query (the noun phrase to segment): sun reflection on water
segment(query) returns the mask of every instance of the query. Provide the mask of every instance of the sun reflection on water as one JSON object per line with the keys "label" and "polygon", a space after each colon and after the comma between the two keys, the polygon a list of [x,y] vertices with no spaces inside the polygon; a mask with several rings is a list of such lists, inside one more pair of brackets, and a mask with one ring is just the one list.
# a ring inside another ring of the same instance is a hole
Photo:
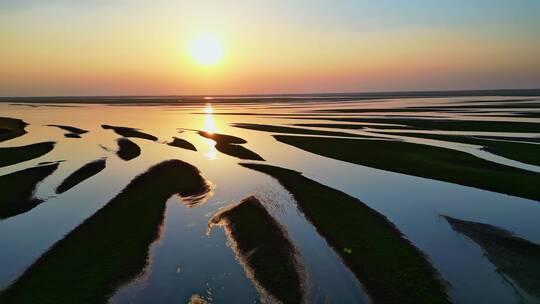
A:
{"label": "sun reflection on water", "polygon": [[[207,132],[210,133],[215,133],[217,130],[213,115],[212,116],[213,110],[212,105],[209,103],[205,105],[204,111],[205,115],[204,116],[204,124],[202,129]],[[215,147],[215,143],[214,141],[209,139],[204,139],[207,141],[208,147],[208,151],[204,154],[208,159],[212,160],[216,160],[217,158],[217,151]]]}

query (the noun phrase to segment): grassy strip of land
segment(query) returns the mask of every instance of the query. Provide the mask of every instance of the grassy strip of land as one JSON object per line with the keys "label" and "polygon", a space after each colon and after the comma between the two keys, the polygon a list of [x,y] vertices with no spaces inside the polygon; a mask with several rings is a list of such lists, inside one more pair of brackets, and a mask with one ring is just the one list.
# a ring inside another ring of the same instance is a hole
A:
{"label": "grassy strip of land", "polygon": [[63,135],[67,138],[81,138],[81,135],[76,133],[66,133]]}
{"label": "grassy strip of land", "polygon": [[431,139],[443,141],[454,142],[476,145],[483,146],[483,150],[511,159],[522,162],[535,165],[540,166],[540,145],[536,144],[522,143],[484,139],[472,136],[454,135],[429,134],[425,133],[392,133],[392,135],[396,135],[413,137]]}
{"label": "grassy strip of land", "polygon": [[117,141],[119,148],[118,152],[117,150],[117,155],[122,159],[126,161],[128,161],[137,157],[141,154],[141,150],[139,146],[130,140],[126,138],[119,138]]}
{"label": "grassy strip of land", "polygon": [[177,137],[173,137],[173,141],[169,143],[166,143],[170,146],[172,146],[189,150],[196,151],[197,151],[196,147],[192,144],[186,140]]}
{"label": "grassy strip of land", "polygon": [[102,158],[91,162],[83,166],[71,174],[65,179],[63,181],[56,189],[56,193],[60,194],[74,187],[85,180],[95,175],[105,169],[106,165],[106,159]]}
{"label": "grassy strip of land", "polygon": [[40,182],[55,171],[58,167],[58,163],[53,163],[48,165],[38,166],[22,170],[2,176],[0,176],[0,220],[24,213],[32,209],[42,203],[44,201],[34,197],[34,193],[37,186]]}
{"label": "grassy strip of land", "polygon": [[477,110],[490,109],[512,109],[531,108],[535,109],[540,108],[540,102],[522,102],[514,101],[514,102],[495,104],[470,105],[465,104],[457,105],[442,105],[434,107],[428,106],[419,106],[412,108],[420,110],[424,109],[426,110],[433,109],[437,111],[442,110],[472,110],[479,109]]}
{"label": "grassy strip of land", "polygon": [[277,179],[293,196],[297,202],[299,208],[320,233],[341,257],[356,276],[364,285],[375,303],[448,303],[447,295],[437,273],[422,253],[416,248],[401,234],[397,228],[382,215],[358,200],[344,193],[316,182],[303,176],[298,172],[278,167],[258,164],[240,164],[245,167],[265,173]]}
{"label": "grassy strip of land", "polygon": [[[487,104],[473,105],[467,104],[455,105],[449,104],[445,105],[423,106],[418,106],[407,108],[348,108],[328,109],[314,110],[314,112],[335,113],[359,113],[382,112],[396,113],[399,112],[436,112],[473,110],[494,109],[499,109],[540,108],[540,103],[527,103],[519,100],[498,104],[501,101],[489,101],[494,104]],[[474,103],[479,101],[470,101]]]}
{"label": "grassy strip of land", "polygon": [[212,140],[218,143],[227,144],[243,144],[247,143],[247,141],[241,138],[235,136],[222,134],[206,132],[207,131],[198,131],[199,135]]}
{"label": "grassy strip of land", "polygon": [[450,149],[426,145],[398,141],[331,138],[273,135],[279,141],[319,155],[374,168],[453,183],[516,196],[540,201],[540,173],[533,172],[500,164],[482,159],[467,153]]}
{"label": "grassy strip of land", "polygon": [[217,143],[215,146],[218,151],[227,155],[246,160],[257,160],[264,161],[264,160],[261,156],[254,152],[240,145],[232,144],[227,144]]}
{"label": "grassy strip of land", "polygon": [[354,137],[359,137],[366,138],[367,136],[342,132],[314,130],[310,129],[300,128],[281,126],[268,125],[258,124],[240,123],[236,123],[231,126],[247,129],[261,131],[279,133],[304,134],[316,135],[329,136]]}
{"label": "grassy strip of land", "polygon": [[78,134],[84,134],[88,132],[87,130],[82,129],[70,126],[64,125],[60,125],[50,124],[52,125],[48,125],[48,126],[60,128],[61,129],[67,131],[71,133]]}
{"label": "grassy strip of land", "polygon": [[523,142],[536,143],[540,143],[540,137],[519,137],[499,136],[476,136],[474,137],[485,139],[497,140],[502,141],[514,141]]}
{"label": "grassy strip of land", "polygon": [[224,154],[246,160],[264,160],[261,156],[254,152],[240,145],[247,143],[244,139],[237,137],[229,135],[213,133],[202,131],[198,131],[198,134],[204,137],[212,140],[216,142],[215,146],[217,150]]}
{"label": "grassy strip of land", "polygon": [[262,295],[267,295],[283,303],[301,303],[304,296],[302,277],[296,257],[296,249],[281,226],[266,210],[262,204],[254,197],[248,197],[238,204],[217,214],[211,219],[210,224],[219,224],[223,226],[239,261],[240,261],[247,274],[261,290]]}
{"label": "grassy strip of land", "polygon": [[452,228],[458,232],[463,234],[480,246],[489,260],[497,267],[497,271],[502,273],[510,278],[528,293],[540,301],[540,245],[528,241],[514,235],[506,230],[486,224],[460,220],[446,216],[447,221],[451,224]]}
{"label": "grassy strip of land", "polygon": [[0,302],[4,304],[23,303],[72,303],[85,304],[106,303],[108,299],[120,285],[136,277],[143,269],[147,263],[149,246],[158,236],[163,219],[167,200],[174,194],[185,196],[204,195],[208,190],[208,185],[195,167],[179,160],[169,160],[156,165],[131,181],[129,185],[106,205],[55,244],[31,266],[11,285],[0,294]]}
{"label": "grassy strip of land", "polygon": [[302,123],[300,124],[294,124],[295,126],[316,127],[330,128],[341,129],[352,129],[354,130],[370,128],[375,129],[411,129],[411,127],[407,126],[396,125],[374,124],[346,124],[312,123]]}
{"label": "grassy strip of land", "polygon": [[15,138],[26,134],[25,128],[27,125],[25,122],[19,119],[8,118],[4,117],[0,117],[0,142]]}
{"label": "grassy strip of land", "polygon": [[404,113],[413,112],[419,112],[444,111],[445,109],[444,107],[438,108],[439,107],[422,108],[418,108],[413,107],[409,108],[349,108],[327,109],[323,109],[315,110],[312,112],[335,113],[372,113],[370,112],[377,113],[375,112],[384,113],[397,113],[406,112]]}
{"label": "grassy strip of land", "polygon": [[103,130],[104,129],[111,129],[116,133],[124,137],[131,137],[144,139],[152,141],[157,141],[158,138],[152,135],[142,132],[137,129],[128,127],[124,127],[107,125],[102,125]]}
{"label": "grassy strip of land", "polygon": [[8,166],[11,165],[37,158],[48,153],[54,148],[55,142],[42,142],[40,143],[32,144],[23,146],[0,148],[0,167]]}
{"label": "grassy strip of land", "polygon": [[[360,122],[379,123],[405,125],[415,128],[430,130],[459,131],[497,132],[522,133],[540,133],[540,123],[528,122],[504,121],[485,121],[463,120],[433,119],[407,118],[383,118],[379,117],[375,118],[348,117],[328,118],[323,118],[315,117],[309,119],[316,120],[325,120],[345,122]],[[394,126],[389,126],[385,129],[392,129]]]}

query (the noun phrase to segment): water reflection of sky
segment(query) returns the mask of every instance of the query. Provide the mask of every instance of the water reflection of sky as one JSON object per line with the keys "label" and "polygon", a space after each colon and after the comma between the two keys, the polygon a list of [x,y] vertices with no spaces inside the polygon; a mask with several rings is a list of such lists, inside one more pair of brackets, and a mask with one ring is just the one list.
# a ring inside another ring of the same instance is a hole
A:
{"label": "water reflection of sky", "polygon": [[[540,231],[537,227],[537,220],[540,216],[540,204],[532,201],[457,185],[398,174],[350,164],[318,156],[275,141],[270,134],[231,127],[230,123],[286,124],[291,121],[278,117],[266,116],[216,115],[223,112],[290,113],[317,109],[357,106],[365,107],[369,103],[320,103],[260,105],[219,105],[207,103],[203,108],[88,105],[67,108],[29,107],[0,104],[2,116],[23,119],[30,124],[26,135],[0,144],[4,147],[53,140],[58,141],[54,151],[37,159],[0,169],[0,174],[5,174],[46,161],[64,160],[59,169],[39,186],[37,195],[48,200],[30,212],[0,222],[0,286],[4,286],[14,279],[45,250],[110,200],[134,177],[156,163],[166,159],[177,158],[195,165],[215,187],[213,196],[203,205],[189,209],[176,196],[169,200],[162,235],[150,248],[151,262],[143,277],[121,289],[113,299],[114,303],[154,303],[185,302],[195,293],[218,302],[251,302],[259,298],[255,289],[235,260],[222,230],[214,228],[210,235],[205,234],[208,220],[216,211],[253,193],[267,203],[271,211],[286,228],[310,274],[310,300],[321,303],[328,299],[335,303],[364,302],[366,297],[357,281],[315,230],[296,210],[294,200],[271,178],[239,166],[237,159],[222,154],[215,149],[215,142],[197,135],[193,130],[234,135],[248,140],[246,147],[260,154],[270,164],[282,166],[303,172],[306,176],[354,196],[386,216],[419,248],[424,251],[446,281],[451,284],[450,293],[457,302],[517,302],[516,291],[502,278],[476,245],[453,231],[440,214],[500,226],[532,241],[540,242]],[[117,134],[101,128],[101,124],[135,127],[159,137],[159,142],[132,139],[143,149],[140,157],[126,163],[115,156]],[[86,163],[101,157],[107,157],[107,168],[101,173],[59,196],[54,195],[54,189],[64,177]],[[89,130],[81,139],[68,139],[63,136],[65,131],[45,126],[48,124],[66,124]],[[194,144],[200,152],[189,151],[162,144],[175,136],[182,138]],[[418,140],[476,153],[476,147]],[[443,99],[432,100],[420,99],[407,101],[413,106],[448,101]],[[369,102],[375,108],[395,106],[398,101]],[[486,152],[477,156],[505,162]],[[293,123],[313,122],[307,118]],[[110,148],[111,152],[102,149],[100,145]],[[365,131],[349,131],[360,134]]]}

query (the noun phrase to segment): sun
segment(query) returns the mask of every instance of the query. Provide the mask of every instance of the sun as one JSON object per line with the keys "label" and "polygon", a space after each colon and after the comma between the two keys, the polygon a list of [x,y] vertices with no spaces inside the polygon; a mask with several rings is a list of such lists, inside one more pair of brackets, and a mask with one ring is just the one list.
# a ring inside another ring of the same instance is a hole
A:
{"label": "sun", "polygon": [[216,36],[211,34],[198,34],[192,41],[190,47],[190,51],[191,55],[196,62],[202,65],[214,65],[220,62],[224,55],[224,50],[222,41]]}

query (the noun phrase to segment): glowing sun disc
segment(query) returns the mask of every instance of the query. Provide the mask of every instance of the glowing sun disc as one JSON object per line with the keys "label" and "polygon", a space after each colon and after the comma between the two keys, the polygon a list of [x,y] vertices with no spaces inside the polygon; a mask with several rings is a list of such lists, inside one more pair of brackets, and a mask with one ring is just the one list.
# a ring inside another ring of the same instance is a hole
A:
{"label": "glowing sun disc", "polygon": [[218,63],[222,58],[224,54],[223,44],[219,38],[215,36],[208,34],[201,34],[194,38],[191,44],[190,51],[191,55],[198,64],[205,65],[213,65]]}

